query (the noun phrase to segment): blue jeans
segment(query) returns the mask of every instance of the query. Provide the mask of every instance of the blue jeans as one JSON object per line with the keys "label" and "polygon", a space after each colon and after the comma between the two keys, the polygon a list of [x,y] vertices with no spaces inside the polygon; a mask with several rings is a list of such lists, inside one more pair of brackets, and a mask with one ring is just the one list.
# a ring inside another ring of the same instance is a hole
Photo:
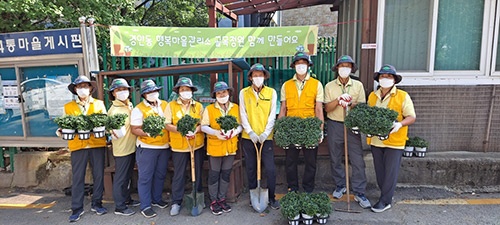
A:
{"label": "blue jeans", "polygon": [[171,149],[157,149],[143,148],[139,146],[136,149],[136,157],[138,169],[138,190],[140,201],[140,209],[143,210],[151,206],[152,203],[156,203],[162,201],[162,193],[167,172],[168,162],[171,155]]}

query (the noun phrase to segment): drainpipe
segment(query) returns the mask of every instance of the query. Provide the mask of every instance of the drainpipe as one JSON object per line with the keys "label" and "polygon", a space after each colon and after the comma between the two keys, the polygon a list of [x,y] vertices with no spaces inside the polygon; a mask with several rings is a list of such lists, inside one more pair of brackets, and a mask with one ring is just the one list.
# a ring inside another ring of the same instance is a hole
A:
{"label": "drainpipe", "polygon": [[487,126],[486,131],[486,136],[484,141],[483,142],[483,152],[487,152],[489,144],[490,133],[491,127],[492,116],[493,112],[496,92],[496,87],[494,84],[493,86],[490,103],[490,108],[489,113]]}

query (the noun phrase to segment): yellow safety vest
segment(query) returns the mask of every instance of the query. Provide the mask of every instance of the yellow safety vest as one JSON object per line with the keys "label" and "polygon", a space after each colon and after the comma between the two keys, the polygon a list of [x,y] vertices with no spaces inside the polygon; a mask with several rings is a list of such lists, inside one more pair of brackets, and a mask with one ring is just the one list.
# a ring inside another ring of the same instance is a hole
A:
{"label": "yellow safety vest", "polygon": [[[259,94],[260,98],[258,97],[256,98],[253,90],[251,86],[245,88],[242,93],[244,94],[243,98],[248,121],[253,131],[258,135],[262,134],[265,130],[269,116],[270,112],[271,112],[273,89],[269,87],[265,86],[262,89]],[[242,132],[242,138],[250,139],[249,134]],[[273,132],[267,137],[267,140],[272,140],[273,136]]]}
{"label": "yellow safety vest", "polygon": [[[90,135],[90,139],[86,140],[80,140],[77,134],[73,140],[68,140],[68,146],[70,151],[74,151],[79,150],[86,148],[91,148],[104,147],[106,144],[106,138],[96,138],[92,135]],[[65,114],[70,115],[77,116],[83,114],[77,103],[74,100],[64,105]],[[86,115],[89,115],[95,113],[106,113],[104,112],[95,110],[94,104],[101,104],[104,106],[103,102],[101,100],[93,99],[93,101],[89,103],[89,108]]]}
{"label": "yellow safety vest", "polygon": [[[169,141],[169,133],[164,127],[163,132],[164,133],[162,136],[150,137],[139,136],[138,139],[144,143],[146,144],[158,146],[162,146],[168,143]],[[159,114],[152,109],[153,108],[146,106],[145,102],[142,102],[136,106],[142,113],[143,117],[143,121],[145,120],[144,119],[150,116],[158,116]],[[166,108],[168,103],[164,100],[160,100],[160,107],[163,112]]]}
{"label": "yellow safety vest", "polygon": [[313,78],[309,78],[311,79],[307,80],[299,98],[297,87],[295,81],[292,79],[285,82],[286,103],[287,111],[287,116],[294,116],[303,118],[314,117],[315,115],[315,108],[316,102],[317,88],[319,84],[319,81]]}
{"label": "yellow safety vest", "polygon": [[[216,135],[207,135],[207,154],[211,156],[217,157],[231,155],[235,155],[238,148],[238,136],[234,136],[234,137],[228,140],[222,140],[218,139]],[[210,123],[209,125],[212,129],[219,130],[221,129],[220,125],[216,121],[216,119],[223,116],[220,110],[214,106],[216,104],[212,104],[207,107]],[[239,122],[239,110],[238,105],[234,104],[227,114],[235,117]]]}
{"label": "yellow safety vest", "polygon": [[[189,148],[186,137],[183,137],[180,133],[176,132],[170,132],[170,140],[171,140],[170,144],[172,151],[179,152],[189,152]],[[172,114],[172,124],[176,127],[178,122],[182,117],[177,116],[180,115],[184,115],[181,104],[177,103],[177,101],[173,101],[169,103]],[[205,137],[202,131],[195,134],[194,145],[193,144],[193,140],[190,140],[191,147],[196,150],[204,145],[204,139]],[[190,112],[188,113],[191,117],[201,119],[201,112],[203,107],[201,103],[195,102],[195,105],[190,105]],[[181,112],[179,115],[177,112]]]}

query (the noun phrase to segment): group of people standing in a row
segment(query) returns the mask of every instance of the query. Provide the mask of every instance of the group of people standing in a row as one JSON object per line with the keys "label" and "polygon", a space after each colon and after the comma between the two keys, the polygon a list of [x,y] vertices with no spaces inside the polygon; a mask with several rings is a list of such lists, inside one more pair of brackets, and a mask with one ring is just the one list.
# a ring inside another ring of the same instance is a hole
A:
{"label": "group of people standing in a row", "polygon": [[[196,183],[194,189],[202,192],[202,168],[204,156],[208,155],[209,164],[208,185],[211,211],[215,216],[232,210],[226,199],[234,157],[240,145],[244,153],[249,190],[257,187],[257,161],[256,148],[262,146],[262,163],[265,169],[269,199],[269,208],[280,209],[280,203],[275,199],[276,175],[274,158],[273,129],[276,117],[277,92],[263,83],[271,76],[262,64],[256,63],[250,68],[247,77],[251,85],[239,91],[239,105],[228,101],[235,94],[233,88],[221,81],[215,83],[212,94],[216,101],[205,108],[192,97],[197,90],[189,78],[180,77],[172,90],[180,97],[170,102],[159,99],[159,91],[163,88],[150,79],[141,83],[140,93],[143,100],[133,108],[129,94],[134,91],[124,78],[116,78],[109,87],[112,104],[108,111],[101,100],[94,99],[91,95],[97,88],[96,83],[81,75],[67,87],[77,98],[64,106],[65,114],[70,115],[101,113],[112,115],[123,113],[128,115],[125,126],[127,133],[119,139],[112,131],[113,154],[115,159],[115,172],[113,183],[114,213],[118,215],[131,215],[135,213],[129,206],[140,206],[141,214],[148,218],[157,216],[152,207],[166,208],[169,204],[161,198],[170,158],[174,169],[171,187],[171,216],[179,215],[183,199],[187,164],[190,159],[190,147],[194,149]],[[286,116],[306,117],[317,117],[324,122],[323,111],[327,112],[328,142],[333,177],[337,186],[332,196],[340,199],[346,191],[345,177],[342,162],[344,139],[343,124],[346,108],[352,108],[366,99],[362,83],[349,77],[358,68],[350,56],[342,56],[332,69],[338,72],[338,77],[323,88],[322,84],[309,73],[312,63],[307,53],[299,52],[294,55],[291,65],[296,74],[281,87],[279,118]],[[356,201],[364,208],[371,208],[375,212],[381,212],[391,207],[402,152],[407,136],[408,126],[416,120],[412,101],[407,93],[394,87],[402,78],[391,65],[384,65],[373,77],[381,86],[368,97],[368,105],[390,108],[399,113],[388,140],[382,141],[375,138],[367,140],[372,149],[378,185],[382,194],[373,208],[365,195],[366,177],[360,135],[348,132],[348,145],[350,161],[352,168],[352,183]],[[67,142],[71,153],[72,177],[72,214],[69,218],[70,223],[79,220],[83,212],[85,170],[88,160],[92,166],[93,188],[91,211],[101,215],[108,212],[102,205],[105,145],[107,140],[91,136],[88,141],[76,138]],[[299,191],[298,168],[299,148],[290,147],[286,152],[285,166],[288,191]],[[305,192],[313,192],[315,184],[317,148],[303,150],[305,164],[302,187]],[[165,117],[165,127],[161,136],[152,137],[142,129],[144,119],[153,115]],[[185,114],[201,120],[194,132],[189,132],[184,138],[177,130],[177,123]],[[230,131],[223,131],[215,119],[226,115],[233,115],[241,125]],[[138,194],[141,201],[133,200],[130,195],[130,183],[135,163],[138,169]],[[323,136],[318,141],[319,145],[323,140]]]}

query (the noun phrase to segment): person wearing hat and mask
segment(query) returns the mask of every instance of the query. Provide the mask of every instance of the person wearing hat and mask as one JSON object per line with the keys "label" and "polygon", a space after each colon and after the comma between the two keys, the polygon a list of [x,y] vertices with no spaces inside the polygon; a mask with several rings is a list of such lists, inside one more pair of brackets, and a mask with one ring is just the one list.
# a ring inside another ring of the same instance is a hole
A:
{"label": "person wearing hat and mask", "polygon": [[160,116],[164,117],[164,110],[167,108],[168,102],[159,99],[159,92],[163,87],[157,86],[153,80],[146,80],[141,83],[141,96],[145,99],[132,110],[130,123],[132,134],[137,135],[136,144],[136,159],[138,170],[138,192],[140,200],[140,205],[141,213],[144,217],[149,218],[156,216],[156,212],[151,208],[154,206],[161,208],[165,208],[169,206],[162,198],[163,187],[167,172],[168,163],[171,153],[169,142],[169,135],[166,129],[163,130],[163,135],[152,137],[142,129],[144,119],[150,116]]}
{"label": "person wearing hat and mask", "polygon": [[[324,122],[323,113],[323,108],[324,92],[323,87],[320,81],[311,77],[308,71],[313,64],[308,55],[303,52],[297,52],[294,56],[290,66],[295,69],[296,72],[292,79],[288,80],[282,85],[281,92],[281,105],[278,119],[287,116],[292,116],[304,118],[312,117],[316,117]],[[313,192],[315,185],[315,180],[317,153],[318,146],[313,149],[304,149],[303,152],[305,164],[304,174],[302,184],[304,191],[309,193]],[[299,186],[297,166],[300,150],[294,146],[285,151],[286,155],[286,174],[289,191],[299,191]],[[324,138],[320,138],[318,144],[322,142]],[[323,122],[320,129],[323,130]]]}
{"label": "person wearing hat and mask", "polygon": [[218,118],[228,115],[235,117],[240,124],[238,105],[228,101],[233,92],[233,88],[229,87],[225,81],[215,82],[212,97],[216,98],[216,102],[210,105],[204,110],[201,122],[201,129],[207,136],[207,144],[206,149],[209,156],[209,163],[210,167],[209,171],[208,184],[209,197],[211,202],[210,207],[212,214],[219,215],[225,212],[230,212],[231,208],[225,200],[229,185],[231,172],[235,156],[238,149],[238,136],[242,129],[241,125],[231,130],[223,131],[217,121]]}
{"label": "person wearing hat and mask", "polygon": [[[350,74],[356,72],[357,67],[351,56],[345,55],[339,58],[332,70],[337,72],[337,78],[325,85],[325,110],[327,113],[327,130],[328,146],[331,163],[332,176],[336,184],[336,188],[332,194],[334,198],[340,199],[346,191],[346,184],[345,171],[343,166],[344,156],[344,118],[346,110],[354,107],[359,103],[365,103],[366,99],[363,84],[359,81],[350,78]],[[347,136],[348,152],[350,164],[352,168],[352,188],[355,194],[354,198],[362,208],[370,208],[371,204],[365,195],[365,191],[367,182],[365,171],[365,163],[363,157],[363,152],[360,133],[356,134],[348,131]]]}
{"label": "person wearing hat and mask", "polygon": [[[84,199],[85,173],[89,160],[92,170],[93,184],[93,191],[91,207],[91,211],[99,215],[107,214],[107,209],[102,206],[102,198],[104,187],[103,185],[106,138],[95,138],[92,134],[88,140],[82,140],[76,135],[73,140],[68,140],[68,146],[71,153],[72,179],[72,207],[72,214],[69,218],[69,222],[75,222],[79,220],[84,211],[83,207]],[[69,91],[78,97],[76,99],[64,105],[64,114],[76,116],[81,114],[86,115],[90,115],[95,113],[102,114],[106,114],[106,109],[103,101],[95,99],[90,95],[96,90],[96,81],[91,81],[88,77],[81,75],[74,80],[68,87]]]}
{"label": "person wearing hat and mask", "polygon": [[241,144],[245,157],[245,165],[248,181],[248,189],[253,189],[257,188],[257,170],[256,151],[254,145],[255,143],[259,149],[262,144],[262,149],[261,158],[265,171],[267,182],[269,206],[274,209],[280,209],[279,201],[275,199],[276,177],[276,172],[274,159],[273,134],[273,129],[276,117],[276,110],[277,94],[274,89],[264,85],[264,81],[270,78],[270,74],[261,63],[255,63],[249,70],[247,76],[251,85],[241,90],[239,94],[239,98],[241,121],[243,129]]}
{"label": "person wearing hat and mask", "polygon": [[189,78],[185,77],[181,77],[172,90],[180,96],[176,100],[170,102],[164,113],[166,118],[166,127],[169,132],[170,136],[172,151],[172,159],[174,166],[174,176],[172,180],[172,205],[170,215],[174,216],[179,214],[184,193],[185,187],[185,180],[186,166],[190,159],[190,149],[187,141],[188,138],[191,146],[195,151],[195,169],[196,183],[194,188],[201,193],[202,185],[201,175],[204,157],[204,134],[200,131],[201,127],[198,124],[194,132],[190,132],[184,137],[177,130],[177,122],[185,115],[190,115],[191,117],[201,119],[203,112],[203,105],[193,99],[193,94],[197,89]]}
{"label": "person wearing hat and mask", "polygon": [[396,111],[398,115],[387,140],[382,141],[377,138],[367,138],[367,142],[371,147],[373,158],[374,167],[376,175],[377,183],[381,192],[378,202],[370,209],[374,212],[382,212],[391,208],[392,200],[396,186],[403,151],[407,138],[408,126],[415,122],[416,116],[413,103],[408,93],[397,88],[395,85],[402,81],[402,76],[397,74],[395,68],[391,65],[383,65],[379,71],[374,74],[374,80],[379,83],[379,88],[371,93],[368,98],[368,105],[386,108]]}
{"label": "person wearing hat and mask", "polygon": [[115,209],[114,213],[118,215],[124,215],[128,216],[132,215],[136,212],[126,206],[128,205],[137,206],[141,203],[133,199],[130,197],[130,187],[131,177],[135,163],[136,140],[136,136],[131,133],[130,122],[131,113],[133,106],[129,99],[130,93],[132,89],[124,78],[117,78],[112,81],[109,90],[110,94],[109,97],[112,101],[112,105],[108,111],[108,116],[112,116],[118,114],[125,114],[128,116],[124,126],[126,131],[124,136],[119,136],[111,130],[112,143],[113,147],[113,154],[115,161],[115,173],[113,177],[113,197],[115,204]]}

